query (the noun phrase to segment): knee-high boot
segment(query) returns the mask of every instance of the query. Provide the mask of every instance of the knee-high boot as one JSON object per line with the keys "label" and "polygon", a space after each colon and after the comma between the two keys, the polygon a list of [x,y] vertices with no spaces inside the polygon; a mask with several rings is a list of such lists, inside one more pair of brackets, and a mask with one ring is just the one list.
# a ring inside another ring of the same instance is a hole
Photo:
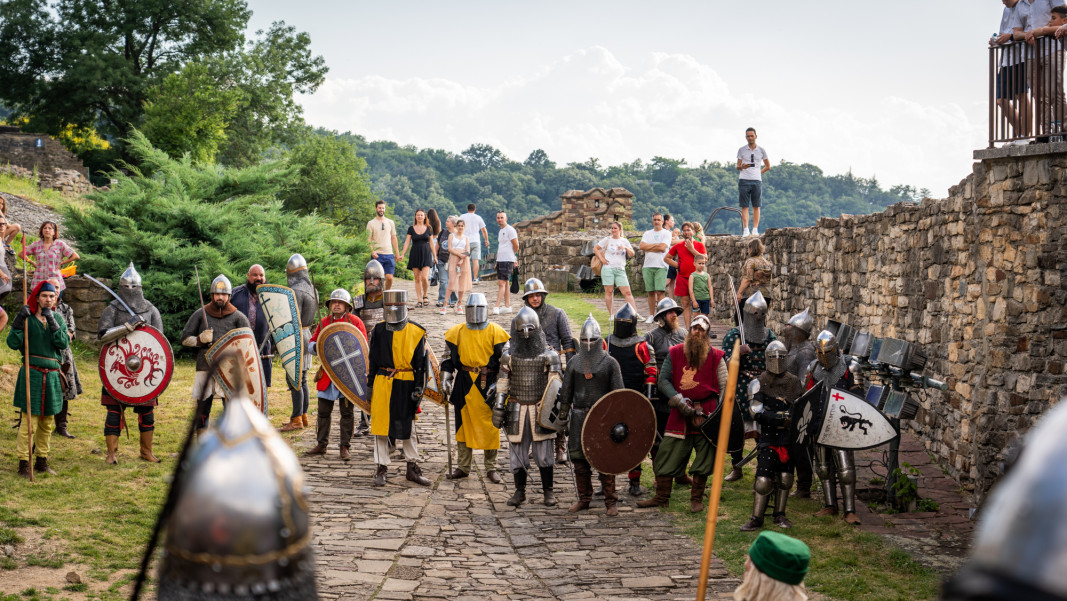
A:
{"label": "knee-high boot", "polygon": [[553,488],[554,486],[554,468],[551,466],[539,468],[542,483],[544,498],[544,505],[549,506],[556,506],[557,502],[554,496]]}
{"label": "knee-high boot", "polygon": [[674,481],[674,477],[670,476],[656,476],[655,481],[655,495],[651,498],[637,502],[637,507],[644,508],[662,506],[668,506]]}
{"label": "knee-high boot", "polygon": [[695,514],[703,511],[703,500],[708,478],[707,476],[692,474],[691,498],[690,511]]}
{"label": "knee-high boot", "polygon": [[578,498],[575,504],[573,504],[567,511],[574,513],[588,508],[593,494],[593,489],[591,481],[591,469],[588,463],[576,460],[573,464]]}
{"label": "knee-high boot", "polygon": [[616,491],[616,475],[600,474],[599,478],[604,494],[606,513],[609,516],[618,516],[617,501],[618,499]]}

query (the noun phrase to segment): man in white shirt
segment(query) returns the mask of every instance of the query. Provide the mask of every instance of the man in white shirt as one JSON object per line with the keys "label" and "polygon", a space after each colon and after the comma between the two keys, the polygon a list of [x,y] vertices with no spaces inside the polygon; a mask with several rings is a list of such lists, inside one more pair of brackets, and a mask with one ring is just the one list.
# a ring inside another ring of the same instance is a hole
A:
{"label": "man in white shirt", "polygon": [[509,281],[517,262],[518,243],[516,230],[507,223],[507,214],[503,211],[498,211],[496,221],[500,229],[498,236],[498,249],[496,255],[496,265],[498,292],[493,314],[511,313]]}
{"label": "man in white shirt", "polygon": [[649,316],[645,323],[652,323],[658,302],[663,299],[666,288],[667,272],[668,267],[663,259],[672,242],[672,232],[664,227],[664,217],[659,213],[653,213],[653,229],[645,231],[639,244],[639,249],[645,252],[642,272],[649,308]]}
{"label": "man in white shirt", "polygon": [[385,201],[379,199],[375,204],[376,216],[369,221],[366,228],[369,238],[372,258],[376,260],[382,265],[385,275],[384,289],[387,290],[391,288],[396,265],[396,256],[399,255],[395,224],[393,220],[385,217],[386,205]]}
{"label": "man in white shirt", "polygon": [[[996,81],[995,96],[997,103],[1013,130],[1012,135],[1017,138],[1027,138],[1031,135],[1030,124],[1033,114],[1027,90],[1026,65],[1024,58],[1024,49],[1019,47],[1010,47],[1003,50]],[[1004,7],[998,36],[989,40],[989,46],[1005,45],[1025,39],[1025,31],[1030,30],[1030,5],[1028,0],[1002,0]],[[1025,145],[1029,140],[1021,139],[1008,143]]]}
{"label": "man in white shirt", "polygon": [[489,247],[489,238],[484,221],[480,216],[475,213],[476,207],[475,203],[470,203],[467,207],[468,212],[460,217],[460,220],[465,222],[465,230],[468,238],[472,236],[476,239],[470,241],[470,261],[472,269],[472,282],[477,283],[480,281],[479,276],[479,265],[481,257],[482,240],[484,236],[486,250],[488,251]]}
{"label": "man in white shirt", "polygon": [[[736,168],[740,172],[739,181],[739,203],[742,211],[743,231],[743,236],[759,235],[758,228],[760,218],[762,174],[770,169],[769,157],[764,149],[756,144],[757,135],[755,129],[750,127],[746,131],[747,144],[738,150]],[[748,225],[748,210],[751,205],[753,212],[753,225],[750,232]]]}

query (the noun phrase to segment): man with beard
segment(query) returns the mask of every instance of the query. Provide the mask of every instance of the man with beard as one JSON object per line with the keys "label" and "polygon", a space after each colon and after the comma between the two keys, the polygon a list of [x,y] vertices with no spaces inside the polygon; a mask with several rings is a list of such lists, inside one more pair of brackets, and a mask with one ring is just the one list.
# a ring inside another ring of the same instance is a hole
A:
{"label": "man with beard", "polygon": [[[144,298],[141,277],[132,263],[121,275],[116,293],[130,309],[136,313],[136,317],[130,316],[127,310],[115,299],[103,311],[98,322],[98,338],[101,343],[109,343],[133,331],[137,325],[143,323],[163,332],[161,316],[157,308]],[[101,405],[106,407],[104,430],[107,453],[105,463],[117,465],[117,447],[126,406],[108,394],[107,389],[101,389]],[[153,454],[154,410],[158,403],[157,397],[132,408],[137,417],[140,436],[140,458],[150,462],[160,462]]]}
{"label": "man with beard", "polygon": [[[612,333],[608,338],[608,355],[617,361],[621,370],[624,387],[648,396],[656,382],[658,371],[646,340],[637,332],[638,314],[631,305],[625,303],[613,318]],[[640,464],[628,473],[629,493],[633,496],[641,496],[640,479],[642,469]],[[606,392],[617,388],[609,388]],[[614,485],[614,476],[611,477]]]}
{"label": "man with beard", "polygon": [[553,506],[557,504],[553,491],[554,466],[553,439],[557,436],[554,431],[542,428],[536,421],[537,408],[548,388],[550,373],[561,374],[560,356],[546,345],[537,313],[530,306],[524,306],[513,319],[512,328],[516,335],[511,342],[510,351],[501,356],[501,374],[497,382],[497,396],[493,411],[493,425],[499,428],[505,424],[510,447],[509,462],[515,485],[515,492],[507,502],[508,506],[519,507],[525,500],[531,453],[540,471],[545,506]]}
{"label": "man with beard", "polygon": [[271,387],[272,359],[270,349],[272,343],[267,342],[270,338],[270,330],[266,314],[259,306],[259,302],[256,292],[257,286],[265,283],[265,271],[261,265],[257,264],[251,266],[247,274],[246,283],[235,288],[230,301],[238,310],[247,317],[252,328],[257,345],[260,350],[262,368],[266,386]]}
{"label": "man with beard", "polygon": [[[809,340],[814,321],[809,307],[802,312],[792,316],[784,329],[783,336],[788,352],[786,363],[786,370],[796,376],[802,384],[807,382],[810,367],[815,361],[816,355],[813,343]],[[794,465],[796,472],[796,490],[790,495],[800,498],[810,498],[813,475],[808,445],[792,445],[789,449],[790,455],[794,457]]]}
{"label": "man with beard", "polygon": [[[324,455],[327,449],[334,401],[340,401],[340,458],[344,461],[350,461],[350,442],[354,429],[354,404],[342,395],[340,391],[332,382],[328,374],[324,373],[317,381],[317,445],[304,453],[307,455]],[[367,333],[363,322],[351,312],[351,295],[346,289],[335,289],[331,294],[327,303],[330,312],[321,320],[309,341],[309,353],[314,353],[320,332],[329,325],[339,322],[346,322],[355,326],[366,337]]]}
{"label": "man with beard", "polygon": [[762,527],[771,492],[775,493],[774,524],[782,528],[788,528],[792,526],[785,514],[788,496],[793,484],[793,452],[789,443],[791,419],[790,414],[793,404],[804,392],[804,387],[796,376],[786,370],[787,351],[783,343],[776,340],[768,345],[766,353],[766,370],[757,378],[758,388],[751,397],[750,413],[755,421],[761,426],[754,491],[754,504],[752,517],[749,522],[741,526],[741,531],[754,531]]}
{"label": "man with beard", "polygon": [[[726,362],[731,360],[735,341],[739,340],[742,327],[746,344],[741,345],[740,371],[737,382],[736,395],[737,406],[744,419],[746,437],[758,437],[754,422],[750,419],[748,389],[750,382],[756,378],[766,369],[765,354],[768,344],[777,339],[776,335],[766,324],[768,306],[761,292],[757,291],[744,302],[742,326],[732,328],[724,338],[722,347],[726,354]],[[725,478],[726,483],[742,479],[742,470],[736,465],[742,461],[743,449],[738,449],[730,454],[734,467]]]}
{"label": "man with beard", "polygon": [[483,450],[486,478],[497,485],[503,481],[496,467],[500,438],[499,429],[492,424],[492,412],[487,396],[496,382],[504,346],[509,340],[508,334],[498,325],[488,321],[488,306],[485,294],[473,293],[468,296],[465,309],[465,323],[455,325],[445,333],[446,354],[441,366],[443,388],[455,413],[458,466],[447,478],[452,479],[466,478],[472,470],[474,448]]}
{"label": "man with beard", "polygon": [[[589,508],[593,492],[591,479],[592,469],[584,455],[582,447],[582,430],[588,410],[605,394],[624,387],[623,376],[618,362],[605,352],[599,324],[590,315],[583,325],[579,337],[579,351],[575,359],[568,364],[559,397],[561,418],[569,425],[568,448],[573,465],[578,499],[568,510],[573,513]],[[606,514],[610,516],[618,516],[615,474],[599,474],[599,479],[604,493]],[[632,311],[623,318],[632,319],[636,327],[636,312]],[[623,311],[630,306],[624,304]]]}
{"label": "man with beard", "polygon": [[[855,490],[856,474],[854,452],[850,450],[839,449],[814,445],[815,469],[822,483],[824,508],[813,515],[818,517],[838,515],[836,484],[840,483],[845,523],[858,526],[861,522],[855,510]],[[832,333],[824,330],[816,337],[815,346],[817,359],[811,367],[807,385],[808,390],[819,383],[823,384],[825,396],[830,394],[831,389],[839,389],[863,397],[863,391],[847,367],[836,336]]]}
{"label": "man with beard", "polygon": [[713,348],[709,335],[710,323],[706,316],[699,314],[695,318],[683,344],[671,347],[659,374],[658,387],[671,409],[663,440],[653,464],[656,486],[655,497],[636,503],[641,508],[669,505],[673,480],[684,471],[691,455],[695,455],[690,471],[692,482],[690,511],[696,513],[703,511],[703,497],[707,482],[714,468],[714,447],[693,424],[690,417],[711,415],[720,407],[728,375],[723,351]]}
{"label": "man with beard", "polygon": [[[534,310],[538,317],[545,339],[546,345],[561,355],[562,364],[565,368],[568,359],[574,355],[575,349],[575,342],[571,333],[571,327],[566,313],[561,309],[545,302],[548,292],[542,281],[537,278],[530,278],[525,282],[523,296],[524,304]],[[565,433],[560,431],[555,438],[555,464],[567,463],[566,442]],[[516,337],[515,322],[513,321],[510,336],[513,341]]]}
{"label": "man with beard", "polygon": [[[353,313],[362,320],[366,327],[368,335],[372,335],[376,325],[384,320],[383,284],[385,275],[382,265],[376,260],[371,260],[366,264],[363,276],[364,288],[364,293],[353,298]],[[360,423],[354,435],[356,437],[365,436],[370,429],[365,415],[361,410],[360,415]]]}
{"label": "man with beard", "polygon": [[213,403],[213,399],[217,396],[225,401],[225,393],[215,381],[208,370],[209,366],[205,357],[206,352],[216,340],[216,336],[221,337],[233,329],[250,326],[248,318],[229,302],[232,292],[232,285],[226,276],[221,274],[213,280],[209,289],[210,302],[193,313],[188,320],[181,334],[182,346],[198,349],[196,363],[196,371],[191,396],[197,404],[197,430],[201,431],[206,428]]}
{"label": "man with beard", "polygon": [[402,451],[407,464],[406,479],[426,487],[431,482],[424,477],[417,463],[418,452],[413,432],[413,421],[424,390],[428,366],[428,358],[425,345],[426,333],[424,328],[408,319],[406,290],[388,290],[384,292],[385,320],[375,326],[370,336],[368,377],[371,390],[371,418],[370,431],[374,438],[374,460],[377,467],[374,482],[374,486],[385,486],[390,458],[390,439],[394,439]]}
{"label": "man with beard", "polygon": [[[671,347],[683,343],[686,336],[686,330],[679,325],[679,317],[683,311],[672,298],[667,297],[657,303],[654,319],[659,326],[646,334],[646,339],[653,352],[656,364],[657,378]],[[653,386],[651,401],[655,410],[658,436],[651,449],[650,456],[654,461],[660,445],[671,409],[667,406],[667,398],[660,393],[658,386]],[[684,471],[676,478],[675,483],[682,486],[688,486],[693,483]]]}
{"label": "man with beard", "polygon": [[309,409],[310,397],[307,381],[307,369],[311,365],[312,357],[310,351],[307,351],[311,334],[311,328],[316,322],[318,306],[318,294],[310,279],[305,258],[299,254],[292,254],[287,263],[287,284],[294,292],[300,318],[301,336],[301,348],[305,349],[304,368],[300,375],[300,387],[295,388],[288,382],[293,407],[290,422],[281,427],[280,431],[286,432],[306,428],[309,424],[307,413]]}

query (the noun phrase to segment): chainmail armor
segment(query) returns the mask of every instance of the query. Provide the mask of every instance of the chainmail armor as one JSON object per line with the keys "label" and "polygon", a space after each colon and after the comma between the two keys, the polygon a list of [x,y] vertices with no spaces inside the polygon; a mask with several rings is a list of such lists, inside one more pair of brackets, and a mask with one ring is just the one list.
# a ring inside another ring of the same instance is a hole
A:
{"label": "chainmail armor", "polygon": [[309,274],[305,268],[295,272],[287,274],[287,282],[289,287],[294,290],[299,311],[302,328],[309,328],[315,325],[315,320],[318,307],[318,294],[311,282]]}
{"label": "chainmail armor", "polygon": [[512,339],[510,351],[511,363],[509,379],[509,394],[514,401],[524,405],[538,404],[548,384],[548,372],[546,368],[549,360],[548,353],[555,353],[546,345],[544,332],[538,327],[531,334],[529,338],[519,337]]}
{"label": "chainmail armor", "polygon": [[811,375],[816,382],[820,382],[824,384],[824,388],[828,390],[837,385],[839,381],[843,378],[847,370],[847,366],[845,362],[843,354],[833,369],[827,370],[817,359],[814,363],[814,367],[811,371]]}

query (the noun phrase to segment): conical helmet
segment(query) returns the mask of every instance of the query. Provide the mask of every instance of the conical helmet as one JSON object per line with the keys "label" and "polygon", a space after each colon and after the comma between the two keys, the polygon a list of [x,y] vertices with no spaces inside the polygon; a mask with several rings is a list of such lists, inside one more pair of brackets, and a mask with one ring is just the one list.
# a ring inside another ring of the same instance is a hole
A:
{"label": "conical helmet", "polygon": [[536,331],[540,329],[540,321],[536,312],[528,306],[523,306],[516,315],[513,324],[514,329],[522,338],[528,338]]}
{"label": "conical helmet", "polygon": [[800,313],[793,315],[789,320],[787,324],[810,335],[814,322],[814,320],[809,307]]}
{"label": "conical helmet", "polygon": [[376,279],[381,280],[385,278],[385,274],[383,266],[376,260],[373,259],[367,263],[363,274],[363,278],[365,282],[369,280]]}
{"label": "conical helmet", "polygon": [[287,273],[292,273],[307,269],[307,263],[305,258],[301,254],[297,253],[292,255],[288,260],[286,268]]}
{"label": "conical helmet", "polygon": [[224,275],[220,273],[212,282],[209,294],[219,294],[232,295],[232,285],[229,279]]}
{"label": "conical helmet", "polygon": [[132,261],[131,260],[128,267],[122,274],[119,280],[120,286],[131,288],[135,287],[139,289],[142,285],[142,279],[140,275],[137,271]]}
{"label": "conical helmet", "polygon": [[581,350],[588,352],[601,348],[602,342],[602,332],[598,322],[597,322],[590,312],[580,331],[579,344]]}

